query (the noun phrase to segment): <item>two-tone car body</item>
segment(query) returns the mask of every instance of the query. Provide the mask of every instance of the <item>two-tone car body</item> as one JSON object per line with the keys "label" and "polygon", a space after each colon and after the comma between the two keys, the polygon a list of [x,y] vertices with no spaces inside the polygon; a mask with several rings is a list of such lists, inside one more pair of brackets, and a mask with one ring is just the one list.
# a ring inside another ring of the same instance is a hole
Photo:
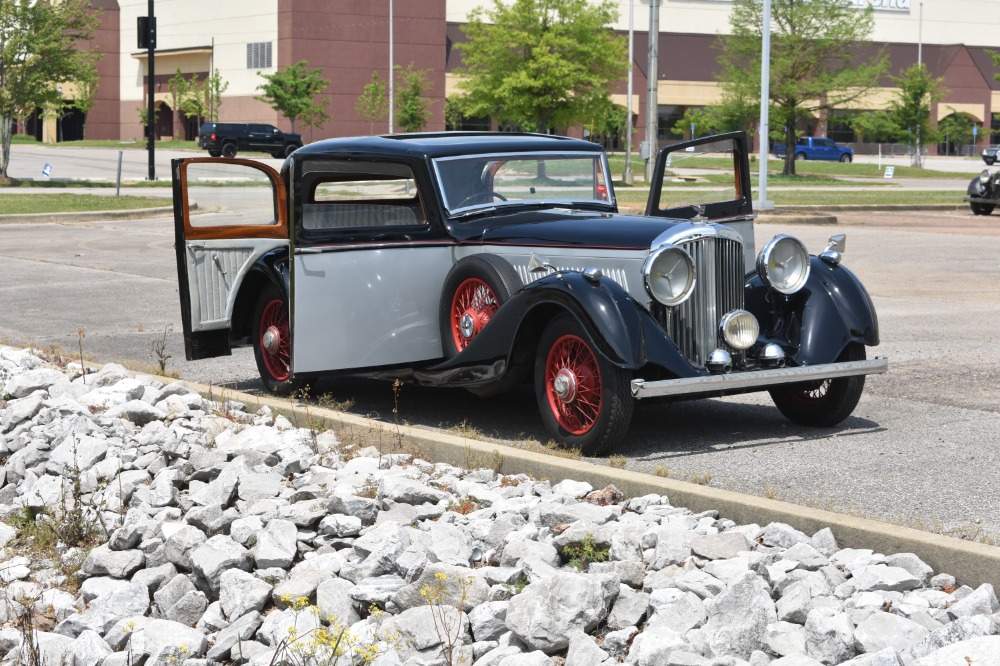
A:
{"label": "two-tone car body", "polygon": [[[178,267],[187,359],[228,354],[234,345],[253,345],[262,381],[268,390],[284,394],[319,376],[349,374],[398,379],[429,385],[466,387],[484,397],[531,382],[545,426],[558,441],[593,455],[614,449],[626,435],[636,399],[679,399],[768,390],[783,413],[798,424],[833,425],[848,417],[860,398],[866,375],[886,371],[886,358],[866,359],[866,347],[879,344],[878,322],[872,302],[859,280],[841,262],[842,236],[814,257],[793,237],[778,235],[756,253],[746,137],[741,133],[702,138],[660,151],[644,216],[619,212],[607,158],[598,145],[576,139],[530,134],[444,133],[333,139],[302,147],[285,161],[279,173],[262,164],[239,160],[187,159],[173,161]],[[669,178],[669,167],[710,166],[718,174],[711,188],[676,189]],[[194,211],[192,189],[208,182],[234,185],[193,190],[201,197],[217,192],[229,197],[203,216]]]}
{"label": "two-tone car body", "polygon": [[967,195],[963,198],[964,202],[968,203],[974,215],[989,215],[1000,202],[1000,170],[991,171],[984,168],[981,173],[971,180],[967,188]]}

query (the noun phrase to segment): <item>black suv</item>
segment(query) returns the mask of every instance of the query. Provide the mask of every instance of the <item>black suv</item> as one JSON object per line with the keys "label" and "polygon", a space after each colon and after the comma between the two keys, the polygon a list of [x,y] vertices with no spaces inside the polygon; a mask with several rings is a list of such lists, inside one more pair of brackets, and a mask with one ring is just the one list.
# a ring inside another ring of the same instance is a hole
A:
{"label": "black suv", "polygon": [[246,150],[270,153],[275,158],[286,157],[303,145],[300,134],[284,133],[275,126],[268,124],[240,123],[215,123],[209,122],[202,125],[199,132],[198,141],[199,148],[207,149],[212,157],[221,157],[234,158],[239,150]]}

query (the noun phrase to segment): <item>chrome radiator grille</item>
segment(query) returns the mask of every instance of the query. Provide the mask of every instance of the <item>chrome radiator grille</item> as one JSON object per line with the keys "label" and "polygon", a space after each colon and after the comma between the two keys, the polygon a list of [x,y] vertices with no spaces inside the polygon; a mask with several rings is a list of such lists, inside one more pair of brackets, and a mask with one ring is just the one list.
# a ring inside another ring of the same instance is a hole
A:
{"label": "chrome radiator grille", "polygon": [[744,301],[744,263],[742,243],[736,239],[719,236],[702,236],[687,241],[681,240],[676,243],[690,254],[696,266],[696,286],[688,300],[671,310],[668,316],[668,332],[682,354],[694,365],[703,366],[708,354],[719,346],[719,327],[722,316],[735,309],[742,309]]}

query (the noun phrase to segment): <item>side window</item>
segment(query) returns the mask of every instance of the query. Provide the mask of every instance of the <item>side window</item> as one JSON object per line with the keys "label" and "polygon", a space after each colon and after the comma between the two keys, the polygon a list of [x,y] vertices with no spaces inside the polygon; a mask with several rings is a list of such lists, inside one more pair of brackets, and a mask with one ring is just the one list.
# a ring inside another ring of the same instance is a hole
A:
{"label": "side window", "polygon": [[807,146],[808,144],[808,139],[804,137],[797,139],[797,145],[802,146]]}
{"label": "side window", "polygon": [[263,169],[241,163],[234,164],[227,162],[195,162],[186,165],[186,181],[189,186],[202,186],[197,190],[196,206],[189,222],[191,227],[256,226],[275,225],[278,218],[271,176]]}
{"label": "side window", "polygon": [[331,161],[309,161],[303,166],[302,187],[303,204],[301,226],[305,234],[335,231],[370,230],[391,227],[422,227],[428,224],[412,171],[407,165],[383,162]]}

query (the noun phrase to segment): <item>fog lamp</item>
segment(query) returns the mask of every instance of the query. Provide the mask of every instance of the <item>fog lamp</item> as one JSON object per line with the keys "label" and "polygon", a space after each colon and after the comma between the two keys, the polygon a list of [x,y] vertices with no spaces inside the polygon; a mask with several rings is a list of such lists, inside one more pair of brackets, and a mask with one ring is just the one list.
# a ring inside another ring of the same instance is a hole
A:
{"label": "fog lamp", "polygon": [[721,321],[720,327],[725,342],[732,348],[736,350],[744,350],[750,347],[756,342],[759,332],[759,326],[757,320],[751,313],[744,310],[735,310],[726,314]]}

